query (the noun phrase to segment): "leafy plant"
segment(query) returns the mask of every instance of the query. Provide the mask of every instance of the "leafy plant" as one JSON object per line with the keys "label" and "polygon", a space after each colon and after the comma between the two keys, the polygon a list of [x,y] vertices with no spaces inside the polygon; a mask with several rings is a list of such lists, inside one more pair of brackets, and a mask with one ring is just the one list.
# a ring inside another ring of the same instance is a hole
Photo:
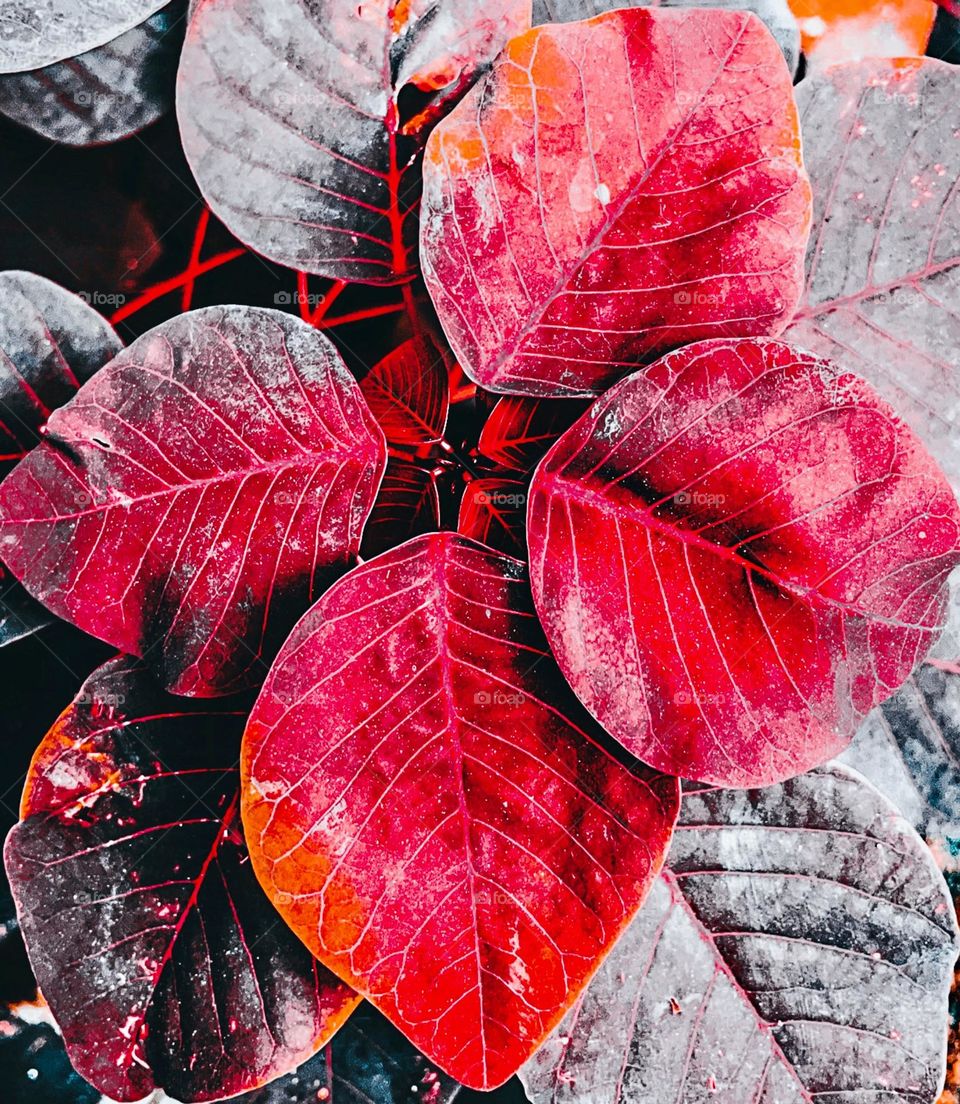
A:
{"label": "leafy plant", "polygon": [[[335,0],[202,0],[192,5],[177,77],[177,121],[184,154],[206,200],[183,270],[115,306],[116,326],[174,295],[176,311],[127,345],[95,309],[39,275],[0,272],[2,643],[9,653],[66,622],[121,651],[93,672],[38,745],[4,858],[32,968],[76,1071],[112,1099],[245,1100],[452,1100],[461,1088],[493,1091],[518,1072],[532,1103],[934,1102],[945,1076],[947,996],[959,943],[949,885],[958,723],[948,578],[960,561],[955,375],[960,368],[949,294],[960,268],[960,81],[953,67],[924,58],[813,65],[793,94],[797,30],[784,4],[645,4]],[[49,68],[0,80],[0,110],[78,144],[111,140],[157,117],[165,94],[136,92],[147,65],[170,56],[171,8],[115,3],[82,21],[76,63],[63,53],[67,1],[28,7],[27,32],[0,47],[4,69]],[[288,285],[267,306],[247,287],[191,310],[197,285],[244,259]],[[36,90],[83,88],[97,77],[121,102],[71,121]]]}

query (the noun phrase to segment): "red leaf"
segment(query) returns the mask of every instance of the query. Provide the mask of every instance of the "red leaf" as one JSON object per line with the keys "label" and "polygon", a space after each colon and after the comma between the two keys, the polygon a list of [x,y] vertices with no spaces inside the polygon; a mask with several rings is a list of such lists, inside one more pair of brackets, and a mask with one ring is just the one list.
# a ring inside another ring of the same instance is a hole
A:
{"label": "red leaf", "polygon": [[600,391],[640,359],[701,337],[776,333],[788,323],[801,291],[811,192],[802,167],[790,74],[776,43],[756,17],[740,12],[633,9],[612,12],[583,23],[542,26],[513,40],[486,77],[432,134],[424,167],[423,262],[426,281],[455,354],[474,381],[495,391],[561,397]]}
{"label": "red leaf", "polygon": [[390,444],[399,445],[417,445],[439,441],[443,438],[449,409],[449,388],[447,367],[442,353],[430,338],[425,336],[406,341],[375,365],[359,384],[369,406]]}
{"label": "red leaf", "polygon": [[289,924],[332,970],[358,988],[440,1067],[469,1086],[491,1089],[512,1075],[570,1004],[637,908],[659,869],[678,807],[677,781],[642,769],[632,774],[594,740],[603,738],[558,677],[537,626],[521,564],[454,534],[442,533],[416,539],[352,572],[326,594],[292,634],[256,704],[243,742],[244,820],[256,872]]}
{"label": "red leaf", "polygon": [[527,486],[522,481],[491,477],[473,480],[465,489],[460,508],[458,530],[462,534],[508,555],[526,560],[525,520],[526,516]]}
{"label": "red leaf", "polygon": [[132,1102],[161,1087],[182,1101],[217,1099],[256,1087],[304,1062],[335,1031],[356,1004],[355,994],[315,962],[299,941],[280,923],[254,877],[240,827],[237,758],[246,702],[208,705],[170,697],[156,685],[143,662],[122,656],[97,670],[40,745],[28,776],[19,823],[8,836],[5,859],[32,965],[79,1073],[112,1098]]}
{"label": "red leaf", "polygon": [[178,77],[178,112],[184,151],[209,205],[239,239],[280,264],[338,279],[385,284],[404,282],[415,273],[421,151],[431,126],[464,92],[512,34],[530,25],[530,0],[365,0],[354,5],[337,0],[269,0],[235,0],[201,5],[190,22]]}
{"label": "red leaf", "polygon": [[402,543],[411,537],[436,530],[440,523],[440,503],[436,479],[433,472],[403,460],[390,458],[377,498],[364,531],[361,554],[366,560]]}
{"label": "red leaf", "polygon": [[38,443],[40,431],[53,410],[69,400],[84,381],[122,349],[122,343],[106,320],[82,300],[48,280],[26,272],[9,271],[0,273],[0,448],[0,473],[4,473]]}
{"label": "red leaf", "polygon": [[517,396],[506,396],[497,403],[484,426],[477,445],[480,454],[503,467],[517,471],[530,471],[564,430],[570,427],[585,411],[588,403],[570,400],[529,399]]}
{"label": "red leaf", "polygon": [[51,417],[45,441],[0,486],[0,548],[5,562],[30,592],[60,617],[128,652],[146,656],[173,692],[206,697],[262,682],[267,663],[299,615],[352,562],[385,465],[385,443],[357,387],[328,340],[292,316],[250,308],[208,308],[169,321],[138,340],[82,388],[74,400]]}
{"label": "red leaf", "polygon": [[534,596],[549,641],[573,689],[605,728],[643,761],[676,774],[736,787],[768,784],[806,770],[839,751],[853,734],[859,717],[895,690],[933,642],[945,611],[947,574],[960,560],[960,510],[945,480],[910,432],[862,381],[817,358],[775,341],[704,342],[673,354],[619,384],[558,442],[535,472],[527,521]]}

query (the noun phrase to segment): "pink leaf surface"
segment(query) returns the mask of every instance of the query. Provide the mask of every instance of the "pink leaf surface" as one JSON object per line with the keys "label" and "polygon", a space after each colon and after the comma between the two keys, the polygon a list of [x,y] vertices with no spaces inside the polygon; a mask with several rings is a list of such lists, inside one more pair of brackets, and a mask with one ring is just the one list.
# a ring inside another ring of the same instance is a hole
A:
{"label": "pink leaf surface", "polygon": [[44,442],[0,485],[0,555],[28,590],[57,615],[125,651],[146,657],[173,692],[207,697],[261,683],[270,660],[294,622],[325,587],[353,563],[385,464],[385,442],[359,390],[329,340],[292,316],[254,308],[221,307],[185,314],[146,334],[112,361],[48,422]]}
{"label": "pink leaf surface", "polygon": [[268,257],[286,265],[340,279],[386,284],[408,281],[415,272],[422,144],[435,121],[460,97],[511,36],[530,25],[530,0],[365,0],[360,4],[339,0],[269,0],[205,0],[190,22],[178,79],[178,114],[185,153],[208,203],[237,237]]}
{"label": "pink leaf surface", "polygon": [[7,839],[5,859],[32,965],[78,1072],[113,1099],[133,1102],[162,1087],[182,1101],[212,1100],[250,1089],[291,1070],[315,1052],[355,1007],[356,995],[317,963],[278,919],[253,875],[240,827],[238,753],[248,701],[205,704],[171,697],[156,685],[144,662],[121,656],[96,670],[38,748],[26,786],[19,823]]}
{"label": "pink leaf surface", "polygon": [[257,875],[289,924],[322,961],[374,1003],[437,1065],[470,1087],[491,1088],[505,1081],[534,1050],[576,996],[637,908],[659,869],[677,810],[678,782],[640,767],[631,772],[598,743],[603,737],[560,680],[539,632],[521,564],[452,533],[422,536],[350,573],[327,593],[297,627],[278,659],[251,716],[243,744],[244,822]]}
{"label": "pink leaf surface", "polygon": [[958,944],[952,902],[932,856],[909,826],[873,788],[845,768],[828,767],[760,792],[712,791],[686,793],[667,868],[639,914],[570,1014],[521,1073],[531,1104],[659,1104],[676,1101],[716,1104],[858,1104],[869,1099],[891,1104],[934,1104],[944,1079],[947,1000]]}
{"label": "pink leaf surface", "polygon": [[810,214],[810,192],[801,164],[798,125],[789,72],[774,40],[757,17],[741,12],[633,9],[611,12],[584,23],[542,26],[513,40],[492,69],[430,136],[424,168],[422,252],[426,282],[454,351],[471,379],[492,391],[559,397],[600,391],[638,361],[700,337],[779,333],[792,315],[802,287],[802,260]]}
{"label": "pink leaf surface", "polygon": [[956,67],[930,59],[874,60],[832,66],[805,79],[798,88],[807,163],[814,189],[814,224],[807,256],[807,278],[803,301],[785,338],[838,361],[867,379],[921,437],[956,486],[960,488],[960,320],[955,309],[960,283],[960,76]]}
{"label": "pink leaf surface", "polygon": [[604,727],[638,757],[658,769],[723,785],[765,785],[801,772],[827,760],[847,743],[864,713],[895,691],[935,640],[945,615],[947,575],[960,560],[960,509],[945,479],[910,431],[862,381],[815,357],[772,340],[702,342],[666,357],[610,390],[549,452],[534,475],[527,522],[533,594],[550,644],[571,686]]}

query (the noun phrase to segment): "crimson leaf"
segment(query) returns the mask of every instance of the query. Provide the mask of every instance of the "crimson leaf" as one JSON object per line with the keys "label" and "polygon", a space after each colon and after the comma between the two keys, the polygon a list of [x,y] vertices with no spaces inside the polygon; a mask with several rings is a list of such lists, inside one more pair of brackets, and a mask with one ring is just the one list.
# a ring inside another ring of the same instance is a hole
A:
{"label": "crimson leaf", "polygon": [[355,570],[334,586],[299,624],[278,659],[250,718],[243,750],[243,816],[255,870],[284,918],[322,961],[374,1003],[436,1064],[469,1087],[494,1088],[515,1072],[564,1012],[638,907],[659,868],[677,811],[677,781],[641,768],[632,772],[601,746],[602,736],[560,680],[536,624],[522,565],[453,533],[421,536]]}
{"label": "crimson leaf", "polygon": [[489,74],[432,133],[425,158],[422,249],[425,278],[451,345],[467,374],[482,386],[499,392],[561,397],[600,391],[641,359],[702,337],[778,333],[789,321],[801,292],[803,253],[810,216],[810,190],[802,166],[790,75],[777,45],[757,17],[742,12],[632,9],[610,12],[587,22],[542,26],[512,40]]}
{"label": "crimson leaf", "polygon": [[173,692],[204,697],[262,682],[268,660],[307,605],[354,560],[385,464],[384,440],[356,384],[329,341],[306,324],[286,314],[253,308],[223,307],[200,310],[169,321],[137,340],[49,419],[45,441],[0,485],[0,555],[29,591],[57,615],[125,651],[147,657]]}
{"label": "crimson leaf", "polygon": [[945,612],[947,575],[960,560],[960,509],[944,478],[911,433],[862,381],[781,342],[744,339],[695,344],[626,379],[602,398],[550,451],[534,474],[528,520],[528,542],[535,603],[558,662],[577,694],[606,729],[638,757],[658,769],[723,785],[764,785],[807,770],[838,752],[852,736],[862,715],[895,690],[934,642]]}

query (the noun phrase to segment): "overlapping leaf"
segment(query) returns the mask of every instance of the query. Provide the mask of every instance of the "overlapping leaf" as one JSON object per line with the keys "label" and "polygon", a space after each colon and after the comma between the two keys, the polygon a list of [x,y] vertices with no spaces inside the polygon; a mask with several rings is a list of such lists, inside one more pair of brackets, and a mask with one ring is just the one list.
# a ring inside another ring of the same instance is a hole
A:
{"label": "overlapping leaf", "polygon": [[478,443],[478,451],[484,457],[505,468],[515,471],[530,471],[562,432],[569,428],[586,409],[588,403],[572,400],[530,399],[518,396],[506,396],[498,401],[484,424]]}
{"label": "overlapping leaf", "polygon": [[286,919],[319,958],[371,1000],[436,1064],[467,1085],[491,1089],[512,1075],[563,1013],[634,912],[659,869],[677,810],[677,782],[641,768],[631,772],[596,742],[604,738],[563,685],[540,636],[521,564],[452,533],[420,537],[356,570],[333,587],[301,622],[284,648],[252,713],[244,741],[244,823],[256,873]]}
{"label": "overlapping leaf", "polygon": [[170,0],[4,0],[0,5],[0,74],[36,69],[70,58],[111,41],[145,20],[164,6]]}
{"label": "overlapping leaf", "polygon": [[184,149],[208,203],[240,239],[279,263],[337,278],[385,284],[406,281],[416,270],[417,212],[420,190],[420,153],[432,125],[459,98],[512,34],[530,25],[530,0],[368,0],[361,4],[339,0],[272,0],[268,7],[256,0],[209,0],[198,8],[187,35],[178,82],[178,110]]}
{"label": "overlapping leaf", "polygon": [[522,481],[497,477],[484,477],[471,482],[464,491],[459,514],[458,531],[464,535],[508,555],[526,560],[525,522],[527,498],[527,485]]}
{"label": "overlapping leaf", "polygon": [[514,39],[491,71],[431,135],[424,167],[423,262],[426,280],[448,338],[463,368],[478,384],[499,392],[561,397],[600,391],[642,358],[702,337],[779,333],[792,315],[802,287],[802,255],[809,219],[809,187],[802,168],[790,74],[773,39],[755,16],[741,12],[634,9],[611,12],[585,23],[546,25]]}
{"label": "overlapping leaf", "polygon": [[72,145],[89,145],[110,142],[132,135],[165,114],[173,105],[175,72],[185,26],[186,0],[177,0],[119,37],[72,59],[29,72],[0,77],[0,113],[51,140]]}
{"label": "overlapping leaf", "polygon": [[786,338],[838,361],[870,381],[925,442],[956,486],[960,486],[960,433],[956,432],[960,397],[960,320],[954,307],[960,287],[960,147],[960,70],[940,62],[918,58],[890,62],[880,59],[831,67],[804,80],[798,88],[807,165],[814,188],[814,226],[808,250],[806,292]]}
{"label": "overlapping leaf", "polygon": [[437,530],[439,526],[441,509],[435,472],[402,459],[390,458],[383,480],[364,532],[361,553],[364,559],[368,559],[400,544],[412,537]]}
{"label": "overlapping leaf", "polygon": [[532,1104],[661,1104],[665,1101],[784,1104],[883,1102],[887,1104],[933,1104],[943,1082],[947,996],[958,945],[952,902],[930,854],[903,819],[866,783],[841,767],[829,767],[761,792],[709,791],[687,793],[666,870],[641,912],[565,1021],[521,1073]]}
{"label": "overlapping leaf", "polygon": [[682,776],[733,786],[768,784],[816,766],[846,745],[864,714],[899,687],[936,639],[945,616],[947,575],[960,560],[960,510],[948,484],[912,433],[862,381],[807,353],[774,340],[706,341],[670,355],[609,391],[549,452],[533,477],[527,532],[534,597],[551,647],[574,690],[607,730],[646,763]]}
{"label": "overlapping leaf", "polygon": [[129,653],[144,655],[174,692],[207,696],[261,683],[272,655],[308,604],[354,561],[385,463],[384,440],[356,385],[331,344],[311,327],[288,315],[252,308],[207,308],[167,322],[131,345],[49,420],[44,441],[0,486],[0,555],[29,591],[57,615]]}
{"label": "overlapping leaf", "polygon": [[440,441],[444,434],[449,408],[448,372],[443,356],[434,342],[425,334],[404,342],[374,366],[361,380],[361,389],[389,444],[418,445]]}
{"label": "overlapping leaf", "polygon": [[7,839],[5,859],[31,961],[78,1072],[112,1098],[132,1102],[161,1087],[181,1101],[216,1099],[255,1087],[289,1070],[315,1052],[355,1006],[356,996],[316,962],[276,915],[253,876],[240,826],[238,752],[245,714],[244,701],[211,705],[173,698],[157,687],[143,662],[122,656],[96,671],[38,749],[25,790],[20,822]]}
{"label": "overlapping leaf", "polygon": [[121,350],[121,341],[105,319],[80,299],[44,278],[25,272],[9,271],[0,273],[0,474],[4,474],[39,442],[41,429],[53,411],[71,398],[83,382]]}
{"label": "overlapping leaf", "polygon": [[791,11],[787,0],[625,0],[533,0],[533,22],[535,26],[549,22],[566,22],[590,18],[616,8],[631,7],[664,7],[723,8],[752,11],[762,19],[776,39],[784,54],[791,73],[796,72],[800,51],[800,37],[797,21]]}

